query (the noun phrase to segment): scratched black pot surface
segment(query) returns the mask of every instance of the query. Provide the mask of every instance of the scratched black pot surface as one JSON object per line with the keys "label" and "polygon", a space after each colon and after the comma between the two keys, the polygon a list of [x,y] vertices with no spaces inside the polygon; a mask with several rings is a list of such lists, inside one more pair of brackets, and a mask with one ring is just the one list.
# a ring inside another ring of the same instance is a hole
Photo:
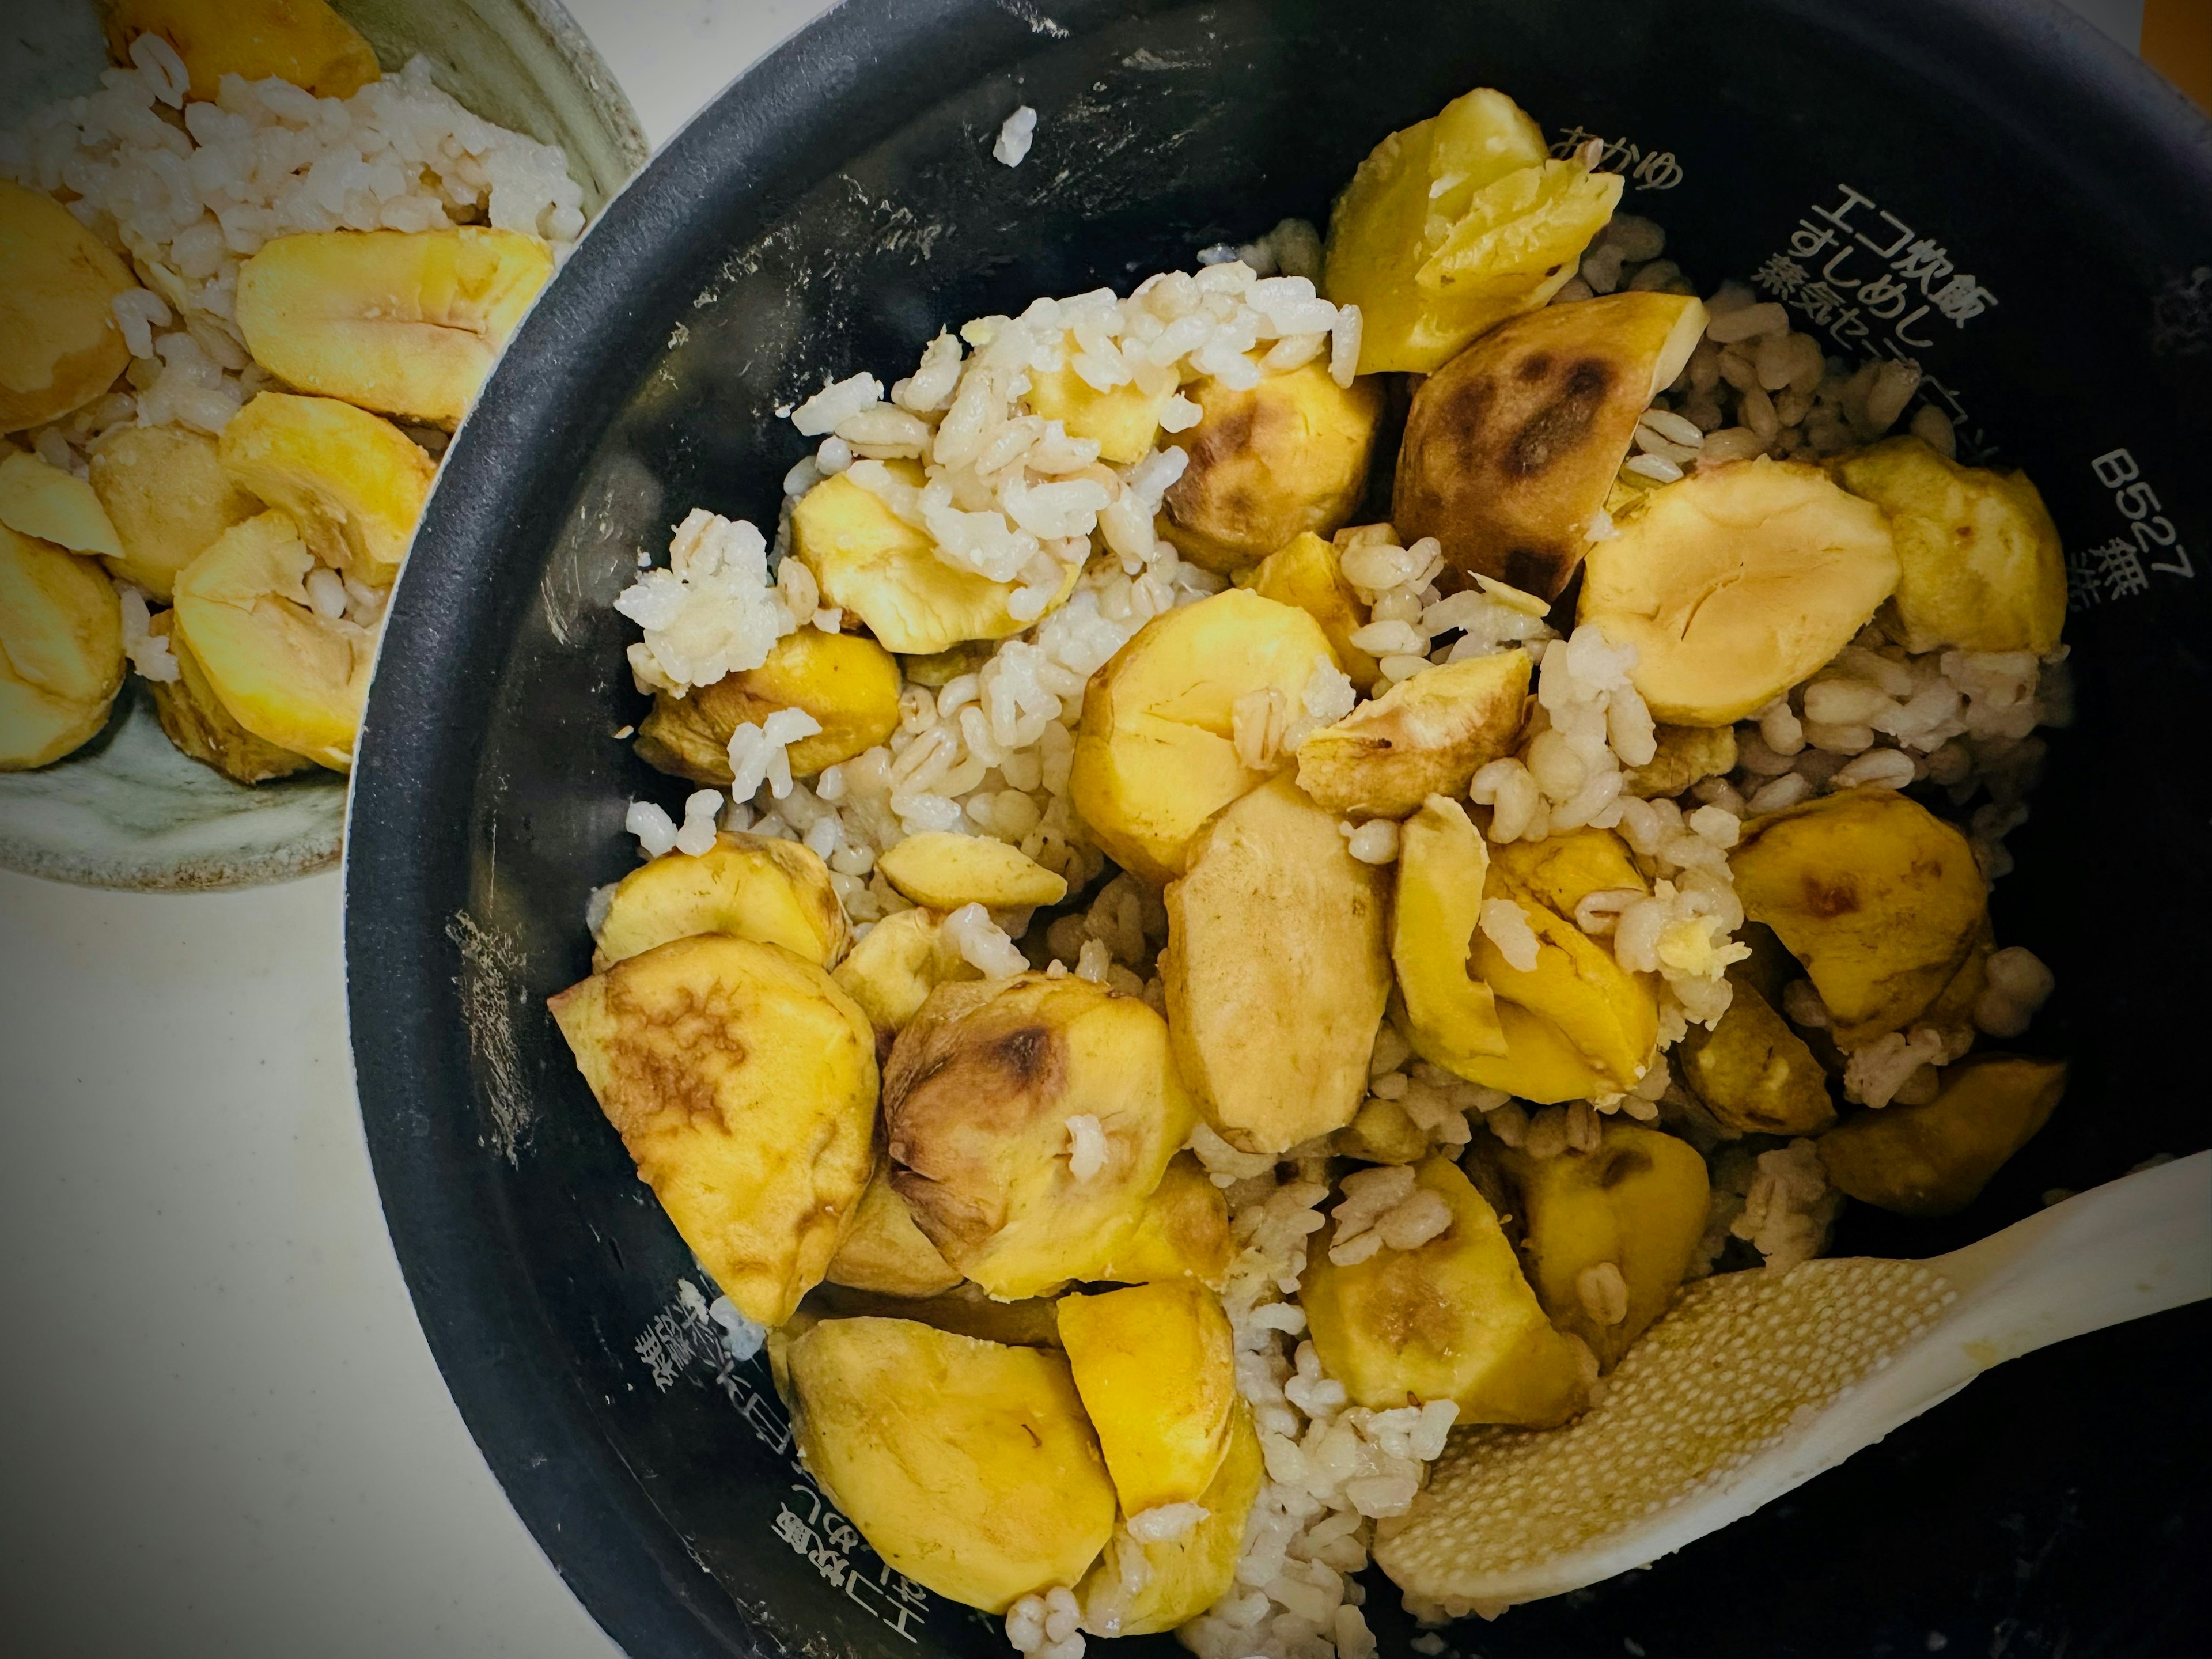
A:
{"label": "scratched black pot surface", "polygon": [[[772,521],[781,476],[806,445],[773,415],[833,374],[902,373],[940,324],[1144,275],[1295,214],[1316,219],[1372,143],[1475,84],[1506,88],[1565,143],[1595,134],[1698,283],[1753,275],[1838,349],[1917,356],[1971,448],[2031,470],[2073,550],[2080,722],[2061,738],[1997,902],[1999,931],[2049,959],[2062,987],[2037,1036],[2075,1057],[2073,1091],[2052,1123],[1962,1216],[1926,1224],[1853,1210],[1838,1250],[1929,1255],[2032,1212],[2044,1190],[2111,1179],[2148,1155],[2204,1146],[2207,635],[2204,568],[2212,555],[2212,132],[2177,96],[2051,6],[1990,0],[1577,7],[1489,0],[1201,5],[855,0],[766,61],[693,124],[612,208],[525,327],[448,461],[392,617],[358,770],[348,884],[349,989],[364,1115],[392,1233],[431,1344],[474,1433],[526,1522],[597,1619],[635,1656],[1001,1654],[996,1627],[890,1575],[799,1472],[763,1363],[730,1363],[701,1314],[708,1285],[595,1108],[542,1003],[587,970],[585,895],[632,866],[626,801],[682,796],[610,735],[640,714],[611,600],[689,507]],[[1642,1573],[1446,1633],[1458,1652],[1510,1655],[2151,1654],[2192,1650],[2206,1613],[2209,1319],[2197,1307],[2025,1358],[1759,1516]],[[988,159],[997,125],[1020,102],[1041,112],[1035,149],[1018,171]],[[1411,1651],[1395,1590],[1370,1572],[1369,1610],[1387,1654]]]}

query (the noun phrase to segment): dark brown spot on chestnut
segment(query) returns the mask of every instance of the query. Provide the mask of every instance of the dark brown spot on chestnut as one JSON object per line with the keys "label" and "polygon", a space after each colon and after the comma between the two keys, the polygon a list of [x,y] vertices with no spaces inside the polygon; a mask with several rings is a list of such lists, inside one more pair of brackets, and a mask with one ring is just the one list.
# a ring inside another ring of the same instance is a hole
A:
{"label": "dark brown spot on chestnut", "polygon": [[1538,351],[1523,359],[1517,366],[1516,372],[1518,379],[1524,382],[1532,384],[1546,378],[1551,371],[1553,361],[1548,352]]}
{"label": "dark brown spot on chestnut", "polygon": [[1050,1056],[1052,1033],[1042,1026],[1021,1029],[1000,1038],[994,1045],[994,1057],[1009,1072],[1018,1085],[1024,1087],[1036,1081],[1046,1072]]}
{"label": "dark brown spot on chestnut", "polygon": [[1542,473],[1579,447],[1602,407],[1613,378],[1612,369],[1601,361],[1585,357],[1570,364],[1558,378],[1556,392],[1527,420],[1505,447],[1499,468],[1510,479],[1524,480]]}
{"label": "dark brown spot on chestnut", "polygon": [[1827,875],[1812,873],[1802,878],[1805,908],[1814,915],[1826,921],[1858,910],[1861,902],[1854,877],[1847,873]]}

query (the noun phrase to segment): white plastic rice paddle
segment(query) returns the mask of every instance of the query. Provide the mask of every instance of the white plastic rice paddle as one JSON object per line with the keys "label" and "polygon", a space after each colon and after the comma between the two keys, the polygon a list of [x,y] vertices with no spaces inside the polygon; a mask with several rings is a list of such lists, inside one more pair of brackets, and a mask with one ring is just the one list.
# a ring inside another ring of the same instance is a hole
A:
{"label": "white plastic rice paddle", "polygon": [[2212,1296],[2212,1151],[2113,1181],[2056,1206],[1967,1248],[1923,1261],[1850,1258],[1810,1261],[1781,1273],[1758,1270],[1716,1276],[1692,1285],[1624,1358],[1599,1406],[1559,1430],[1470,1429],[1456,1432],[1411,1512],[1380,1525],[1374,1555],[1420,1613],[1456,1617],[1559,1594],[1650,1563],[1749,1514],[1956,1393],[1984,1370],[2048,1344]]}

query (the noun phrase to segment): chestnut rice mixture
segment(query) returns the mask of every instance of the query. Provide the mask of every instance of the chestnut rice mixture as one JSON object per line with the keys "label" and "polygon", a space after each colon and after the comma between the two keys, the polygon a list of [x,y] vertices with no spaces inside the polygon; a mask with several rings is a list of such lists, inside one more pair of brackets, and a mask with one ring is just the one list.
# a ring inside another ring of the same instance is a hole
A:
{"label": "chestnut rice mixture", "polygon": [[724,1298],[723,1322],[765,1342],[809,1471],[888,1564],[1003,1622],[1020,1653],[1074,1659],[1089,1638],[1170,1630],[1203,1659],[1373,1654],[1364,1598],[1452,1433],[1478,1425],[1540,1433],[1580,1414],[1685,1283],[1716,1273],[1784,1273],[1820,1253],[1847,1200],[1933,1216],[1965,1206],[2055,1108],[2066,1068],[2024,1045],[2052,975],[1991,930],[1987,901],[2067,695],[2058,534],[2025,477],[1961,464],[1911,363],[1840,362],[1740,283],[1697,289],[1589,148],[1559,160],[1511,100],[1484,88],[1381,143],[1338,197],[1326,234],[1298,221],[1182,270],[945,329],[900,379],[856,368],[787,411],[807,441],[771,527],[693,511],[619,599],[645,715],[635,750],[691,792],[629,807],[643,863],[592,900],[592,973],[551,1006],[603,1110]]}

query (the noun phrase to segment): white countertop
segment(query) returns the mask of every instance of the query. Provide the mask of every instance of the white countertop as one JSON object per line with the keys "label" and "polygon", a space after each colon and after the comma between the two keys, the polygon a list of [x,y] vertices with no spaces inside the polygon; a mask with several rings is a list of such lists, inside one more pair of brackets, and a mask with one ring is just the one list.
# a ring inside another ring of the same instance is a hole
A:
{"label": "white countertop", "polygon": [[[609,1659],[617,1651],[568,1594],[509,1508],[448,1399],[416,1323],[385,1231],[353,1097],[345,1030],[337,874],[240,893],[155,897],[69,889],[0,872],[0,1629],[10,1654],[298,1659],[526,1654],[532,1659]],[[659,143],[757,57],[828,7],[819,0],[569,0]],[[2133,47],[2142,0],[2075,0],[2077,9]]]}

